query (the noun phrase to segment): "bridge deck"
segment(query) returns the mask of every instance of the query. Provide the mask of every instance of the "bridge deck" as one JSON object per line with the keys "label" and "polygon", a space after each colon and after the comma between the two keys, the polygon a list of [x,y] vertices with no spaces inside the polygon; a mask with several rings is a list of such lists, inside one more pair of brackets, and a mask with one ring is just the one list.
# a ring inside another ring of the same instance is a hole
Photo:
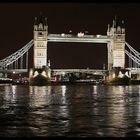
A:
{"label": "bridge deck", "polygon": [[61,74],[66,73],[64,74],[69,73],[77,73],[75,72],[80,73],[87,73],[97,75],[103,75],[108,71],[106,70],[92,69],[52,69],[52,71],[56,74]]}
{"label": "bridge deck", "polygon": [[66,34],[62,36],[62,34],[49,34],[48,37],[48,42],[72,42],[87,43],[108,43],[110,40],[111,39],[106,36],[100,35],[101,36],[89,35],[85,35],[81,37],[75,36],[77,35]]}
{"label": "bridge deck", "polygon": [[[87,73],[98,74],[96,75],[100,74],[100,75],[106,72],[107,70],[92,69],[52,69],[52,72],[59,74],[66,73],[72,73],[76,72]],[[0,70],[0,72],[15,73],[24,73],[28,72],[28,69],[8,69],[6,70]]]}
{"label": "bridge deck", "polygon": [[[94,69],[53,69],[51,70],[55,73],[64,73],[62,72],[69,73],[75,72],[90,73],[98,74],[101,73],[99,74],[107,72],[108,70]],[[28,69],[6,69],[8,70],[4,69],[6,70],[0,70],[0,72],[13,73],[24,73],[28,72]],[[125,68],[129,70],[130,70],[132,74],[140,74],[140,68]]]}

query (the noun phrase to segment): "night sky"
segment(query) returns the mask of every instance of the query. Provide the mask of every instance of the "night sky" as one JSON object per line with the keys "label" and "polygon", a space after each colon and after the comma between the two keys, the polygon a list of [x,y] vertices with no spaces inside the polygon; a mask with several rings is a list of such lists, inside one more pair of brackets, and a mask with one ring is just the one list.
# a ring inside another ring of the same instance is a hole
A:
{"label": "night sky", "polygon": [[[52,3],[0,3],[0,59],[2,59],[21,48],[30,41],[33,37],[33,30],[34,18],[42,12],[45,17],[46,15],[48,22],[48,29],[49,33],[69,33],[70,30],[72,30],[72,34],[76,34],[81,31],[88,31],[89,33],[94,35],[99,34],[106,35],[107,27],[108,23],[112,25],[112,20],[116,14],[119,21],[124,20],[126,31],[126,41],[131,45],[138,51],[140,52],[140,4],[138,3],[91,3]],[[48,43],[48,58],[50,59],[52,68],[102,68],[104,63],[107,65],[107,49],[106,44],[99,44],[77,43]],[[32,51],[31,49],[30,58],[30,67],[32,67]]]}

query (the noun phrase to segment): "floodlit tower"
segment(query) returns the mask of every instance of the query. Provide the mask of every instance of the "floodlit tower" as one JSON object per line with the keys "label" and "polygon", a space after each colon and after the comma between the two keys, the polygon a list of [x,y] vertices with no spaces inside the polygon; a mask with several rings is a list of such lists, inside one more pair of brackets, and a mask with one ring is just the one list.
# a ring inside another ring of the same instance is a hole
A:
{"label": "floodlit tower", "polygon": [[124,21],[120,22],[122,23],[120,24],[115,20],[117,19],[113,20],[113,23],[111,29],[108,24],[107,36],[112,40],[108,43],[107,48],[108,46],[108,70],[110,70],[117,67],[124,68],[125,68],[125,34]]}
{"label": "floodlit tower", "polygon": [[51,77],[50,60],[48,64],[47,55],[47,45],[48,37],[48,33],[47,18],[44,18],[41,13],[39,18],[36,17],[35,19],[34,28],[33,34],[34,32],[34,58],[33,56],[34,65],[32,69],[30,69],[29,76],[29,81],[30,85],[48,85],[46,84],[50,83]]}
{"label": "floodlit tower", "polygon": [[43,66],[47,66],[47,41],[48,33],[47,18],[44,18],[41,14],[39,18],[35,17],[34,29],[33,33],[34,31],[34,68],[42,68]]}

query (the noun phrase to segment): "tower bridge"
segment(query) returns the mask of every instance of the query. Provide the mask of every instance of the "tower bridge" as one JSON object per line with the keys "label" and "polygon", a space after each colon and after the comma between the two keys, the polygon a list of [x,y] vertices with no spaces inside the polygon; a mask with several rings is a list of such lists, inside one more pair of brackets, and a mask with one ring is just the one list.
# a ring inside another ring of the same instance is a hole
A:
{"label": "tower bridge", "polygon": [[[118,25],[116,20],[113,20],[112,26],[108,25],[107,34],[108,35],[85,35],[85,34],[81,32],[76,35],[70,34],[49,34],[48,31],[47,18],[42,17],[41,15],[38,19],[36,16],[35,20],[33,34],[33,39],[19,50],[7,57],[1,60],[0,61],[0,66],[1,70],[0,71],[1,73],[6,72],[11,72],[16,71],[17,73],[30,71],[29,76],[31,83],[39,76],[42,76],[45,81],[47,82],[50,80],[52,71],[55,74],[61,74],[62,72],[69,73],[79,72],[97,74],[104,75],[108,72],[109,74],[107,78],[109,80],[113,79],[115,72],[115,77],[122,77],[122,75],[127,75],[127,77],[131,78],[131,74],[136,73],[134,74],[139,74],[140,72],[139,68],[140,64],[140,53],[137,51],[125,41],[125,29],[123,23],[123,22],[119,25]],[[107,44],[107,48],[108,52],[107,51],[108,59],[108,66],[106,70],[83,69],[51,69],[50,66],[50,62],[48,59],[48,47],[47,47],[49,42],[65,42],[86,43],[103,43]],[[30,49],[33,47],[33,68],[29,68],[28,65],[28,53]],[[129,68],[126,68],[126,56],[128,56],[129,60]],[[22,61],[25,61],[25,69],[23,65],[24,62]]]}

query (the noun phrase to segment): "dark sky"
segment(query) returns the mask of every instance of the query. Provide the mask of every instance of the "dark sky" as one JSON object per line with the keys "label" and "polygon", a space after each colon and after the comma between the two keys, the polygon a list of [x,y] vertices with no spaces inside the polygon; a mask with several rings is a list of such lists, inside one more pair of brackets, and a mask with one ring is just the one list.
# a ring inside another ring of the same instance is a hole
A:
{"label": "dark sky", "polygon": [[[112,21],[115,15],[117,15],[118,20],[124,20],[125,24],[126,32],[126,41],[136,49],[140,52],[140,17],[140,3],[20,3],[0,3],[0,60],[7,56],[19,49],[29,42],[33,37],[33,28],[34,20],[35,16],[39,16],[40,11],[47,17],[48,21],[48,27],[49,33],[68,33],[71,29],[75,35],[78,32],[87,30],[89,33],[94,35],[99,34],[106,35],[107,27],[108,24],[112,24]],[[107,49],[106,44],[71,43],[48,43],[48,56],[51,61],[52,68],[102,68],[103,64],[107,64]],[[32,55],[30,55],[30,66],[32,61]]]}

